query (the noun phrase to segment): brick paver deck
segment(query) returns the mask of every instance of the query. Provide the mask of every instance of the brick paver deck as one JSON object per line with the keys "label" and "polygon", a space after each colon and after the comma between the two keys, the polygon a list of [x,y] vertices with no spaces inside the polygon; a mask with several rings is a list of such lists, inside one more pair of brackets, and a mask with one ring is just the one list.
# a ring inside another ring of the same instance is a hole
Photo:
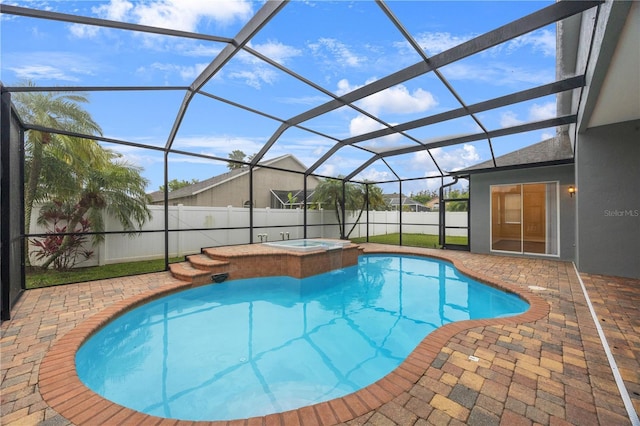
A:
{"label": "brick paver deck", "polygon": [[[519,317],[452,324],[432,332],[402,365],[391,374],[368,388],[346,397],[282,414],[229,423],[235,425],[318,425],[344,423],[352,425],[462,425],[540,425],[624,425],[630,422],[572,264],[564,262],[363,244],[366,251],[387,251],[435,255],[454,261],[459,268],[478,277],[521,292],[532,303],[532,309]],[[68,359],[78,341],[120,309],[155,292],[162,292],[185,285],[165,272],[26,291],[14,310],[12,320],[2,323],[0,380],[2,425],[139,424],[159,424],[160,419],[138,414],[106,401],[78,385],[73,366]],[[640,281],[636,280],[581,274],[636,410],[640,408]],[[531,290],[528,286],[540,286],[547,290]],[[480,359],[476,362],[469,360],[469,354]]]}

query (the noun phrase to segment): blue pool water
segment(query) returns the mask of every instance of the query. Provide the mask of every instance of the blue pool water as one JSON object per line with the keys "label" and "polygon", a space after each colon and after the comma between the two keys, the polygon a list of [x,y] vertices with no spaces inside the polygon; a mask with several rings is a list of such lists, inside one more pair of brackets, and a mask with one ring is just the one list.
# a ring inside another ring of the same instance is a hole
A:
{"label": "blue pool water", "polygon": [[427,334],[444,324],[461,320],[514,315],[528,310],[528,304],[518,297],[479,283],[461,274],[449,263],[425,258],[394,255],[361,255],[359,265],[303,279],[276,277],[237,280],[183,291],[153,301],[126,313],[109,323],[86,342],[75,355],[78,376],[87,386],[107,399],[138,411],[162,417],[190,420],[229,420],[280,412],[340,397],[373,383],[396,368]]}

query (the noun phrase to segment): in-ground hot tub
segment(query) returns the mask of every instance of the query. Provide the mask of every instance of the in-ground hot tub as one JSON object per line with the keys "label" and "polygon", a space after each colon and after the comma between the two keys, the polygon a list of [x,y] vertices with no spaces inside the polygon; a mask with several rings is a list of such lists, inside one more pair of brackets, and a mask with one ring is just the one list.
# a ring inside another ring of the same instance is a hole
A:
{"label": "in-ground hot tub", "polygon": [[351,242],[347,240],[336,240],[314,239],[298,239],[294,240],[286,240],[262,243],[265,245],[290,250],[304,252],[319,250],[330,250],[341,249],[351,244]]}

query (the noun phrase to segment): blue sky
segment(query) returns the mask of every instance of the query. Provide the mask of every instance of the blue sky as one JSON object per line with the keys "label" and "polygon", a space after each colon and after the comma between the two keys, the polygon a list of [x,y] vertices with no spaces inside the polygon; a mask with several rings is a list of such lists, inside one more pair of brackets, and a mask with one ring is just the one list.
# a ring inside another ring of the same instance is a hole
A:
{"label": "blue sky", "polygon": [[[137,33],[6,15],[1,15],[1,81],[9,87],[29,78],[39,86],[188,86],[225,46],[221,43]],[[333,94],[342,95],[422,60],[373,1],[291,1],[248,45]],[[439,69],[466,104],[471,104],[551,82],[555,80],[555,25],[549,26]],[[262,2],[178,0],[146,1],[111,0],[107,1],[2,1],[6,4],[229,37],[233,37],[261,6]],[[532,1],[388,1],[387,5],[429,57],[553,3]],[[239,53],[203,89],[207,92],[285,120],[330,100],[329,96],[295,79],[244,51]],[[174,143],[175,149],[226,158],[234,148],[249,154],[257,153],[281,123],[202,96],[196,96],[189,106]],[[107,137],[155,146],[164,146],[184,96],[184,91],[91,93],[87,107]],[[431,72],[356,102],[359,107],[392,125],[461,107],[458,102]],[[344,107],[301,124],[307,128],[340,140],[378,129],[383,126],[352,109]],[[477,115],[488,131],[555,116],[555,97],[551,96]],[[357,177],[379,181],[395,178],[388,165],[403,179],[438,175],[429,153],[417,152],[375,162]],[[309,167],[336,142],[303,130],[292,129],[284,133],[264,159],[292,153]],[[445,172],[459,169],[490,159],[489,146],[486,140],[431,150],[431,154]],[[170,156],[170,178],[202,180],[226,170],[226,163],[177,155]],[[153,191],[163,182],[163,154],[131,147],[108,145],[141,168]],[[341,149],[316,171],[327,176],[347,175],[373,154],[352,146]],[[413,138],[423,141],[480,131],[476,123],[468,117],[406,132]],[[500,155],[555,135],[553,128],[492,140],[495,154]],[[356,145],[372,151],[416,145],[410,138],[395,136],[362,142]],[[440,179],[407,183],[404,192],[438,188]]]}

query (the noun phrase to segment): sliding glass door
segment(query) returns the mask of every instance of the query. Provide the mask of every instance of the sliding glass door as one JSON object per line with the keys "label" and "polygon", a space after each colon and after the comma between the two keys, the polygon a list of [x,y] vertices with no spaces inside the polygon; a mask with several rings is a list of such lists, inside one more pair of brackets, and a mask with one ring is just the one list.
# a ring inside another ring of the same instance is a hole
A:
{"label": "sliding glass door", "polygon": [[557,182],[520,184],[506,185],[496,185],[491,187],[491,251],[497,251],[554,255],[558,255],[558,186]]}

